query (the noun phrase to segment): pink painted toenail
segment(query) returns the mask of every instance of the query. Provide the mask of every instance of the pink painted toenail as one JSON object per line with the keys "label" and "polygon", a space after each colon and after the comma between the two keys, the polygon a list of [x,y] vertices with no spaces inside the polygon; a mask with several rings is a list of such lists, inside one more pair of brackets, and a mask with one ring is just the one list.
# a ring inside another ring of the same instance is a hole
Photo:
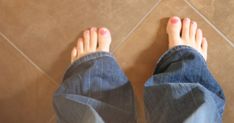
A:
{"label": "pink painted toenail", "polygon": [[103,35],[104,35],[108,32],[104,29],[102,27],[100,30],[100,34]]}
{"label": "pink painted toenail", "polygon": [[171,21],[172,24],[176,24],[178,21],[178,19],[176,18],[172,18]]}

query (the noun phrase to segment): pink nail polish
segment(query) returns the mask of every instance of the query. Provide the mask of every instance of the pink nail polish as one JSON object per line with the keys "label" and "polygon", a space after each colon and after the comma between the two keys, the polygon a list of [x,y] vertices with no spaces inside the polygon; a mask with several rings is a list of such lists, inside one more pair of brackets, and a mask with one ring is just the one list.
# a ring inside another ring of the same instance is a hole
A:
{"label": "pink nail polish", "polygon": [[100,28],[100,34],[103,35],[104,35],[108,32],[106,30],[102,28],[101,30]]}
{"label": "pink nail polish", "polygon": [[172,24],[176,24],[178,21],[178,19],[176,18],[172,18],[171,21]]}

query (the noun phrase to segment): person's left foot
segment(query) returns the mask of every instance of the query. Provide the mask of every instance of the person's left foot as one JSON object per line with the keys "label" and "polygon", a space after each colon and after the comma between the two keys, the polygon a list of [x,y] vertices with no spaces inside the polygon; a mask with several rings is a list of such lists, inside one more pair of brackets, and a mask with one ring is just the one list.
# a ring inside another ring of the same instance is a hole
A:
{"label": "person's left foot", "polygon": [[71,63],[72,63],[76,60],[82,57],[91,53],[98,52],[98,51],[102,51],[109,52],[109,50],[111,42],[111,36],[110,31],[106,28],[103,27],[98,29],[96,27],[92,27],[92,28],[83,32],[83,37],[80,37],[77,42],[77,46],[74,47],[71,53]]}
{"label": "person's left foot", "polygon": [[[191,47],[198,51],[203,57],[206,61],[207,59],[207,55],[208,45],[207,41],[205,37],[203,37],[203,33],[201,29],[198,28],[197,23],[197,22],[190,20],[192,19],[187,18],[183,19],[182,23],[180,17],[174,16],[169,19],[167,27],[167,31],[169,39],[169,49],[170,49],[176,46],[182,45],[186,45]],[[180,34],[181,32],[181,36]]]}

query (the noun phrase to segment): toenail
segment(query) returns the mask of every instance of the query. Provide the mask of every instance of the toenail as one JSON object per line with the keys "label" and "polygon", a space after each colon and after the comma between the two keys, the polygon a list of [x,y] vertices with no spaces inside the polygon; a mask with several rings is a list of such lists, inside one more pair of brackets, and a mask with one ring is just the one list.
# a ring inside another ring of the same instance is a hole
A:
{"label": "toenail", "polygon": [[185,20],[186,22],[190,20],[189,18],[185,18]]}
{"label": "toenail", "polygon": [[197,30],[201,32],[202,31],[200,28]]}
{"label": "toenail", "polygon": [[196,24],[196,22],[195,21],[191,21],[191,24]]}
{"label": "toenail", "polygon": [[108,32],[103,28],[100,29],[100,34],[103,35],[104,35]]}
{"label": "toenail", "polygon": [[97,28],[93,27],[92,26],[91,31],[96,31],[96,29]]}
{"label": "toenail", "polygon": [[89,34],[89,33],[88,29],[86,32],[85,30],[85,34]]}
{"label": "toenail", "polygon": [[171,20],[172,25],[173,24],[176,24],[178,21],[179,20],[175,17],[174,16]]}

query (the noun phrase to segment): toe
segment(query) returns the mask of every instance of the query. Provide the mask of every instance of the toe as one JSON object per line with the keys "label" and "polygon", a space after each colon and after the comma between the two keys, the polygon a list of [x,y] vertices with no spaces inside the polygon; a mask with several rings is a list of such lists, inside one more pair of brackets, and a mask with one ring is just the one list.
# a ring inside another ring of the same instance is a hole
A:
{"label": "toe", "polygon": [[185,18],[184,20],[183,18],[182,32],[182,39],[185,41],[189,41],[189,37],[190,27],[190,19],[189,18]]}
{"label": "toe", "polygon": [[181,21],[179,17],[175,16],[174,16],[170,18],[167,25],[167,32],[169,37],[169,41],[179,41],[180,39],[181,24]]}
{"label": "toe", "polygon": [[77,56],[77,51],[76,47],[74,47],[71,53],[71,63],[75,61]]}
{"label": "toe", "polygon": [[90,42],[90,48],[92,51],[96,51],[97,45],[97,28],[96,27],[92,27],[90,30],[91,37]]}
{"label": "toe", "polygon": [[196,37],[195,39],[198,46],[200,47],[202,43],[203,33],[202,35],[202,30],[201,29],[197,29],[195,36],[196,34],[195,38]]}
{"label": "toe", "polygon": [[107,28],[101,27],[103,28],[99,28],[98,37],[98,50],[103,51],[107,51],[108,53],[110,45],[111,41],[111,37],[110,32]]}
{"label": "toe", "polygon": [[202,51],[207,52],[208,46],[208,44],[206,38],[203,38],[202,41],[202,46],[201,44]]}
{"label": "toe", "polygon": [[88,30],[84,31],[83,35],[84,39],[84,49],[85,51],[89,51],[90,47],[90,32],[91,31]]}
{"label": "toe", "polygon": [[207,58],[208,44],[206,38],[203,38],[202,41],[201,49],[202,49],[203,54],[205,61]]}
{"label": "toe", "polygon": [[77,42],[77,56],[78,56],[84,52],[84,42],[82,38],[79,38]]}
{"label": "toe", "polygon": [[195,21],[191,21],[190,28],[190,33],[189,34],[190,40],[195,41],[195,37],[197,28],[197,23]]}

